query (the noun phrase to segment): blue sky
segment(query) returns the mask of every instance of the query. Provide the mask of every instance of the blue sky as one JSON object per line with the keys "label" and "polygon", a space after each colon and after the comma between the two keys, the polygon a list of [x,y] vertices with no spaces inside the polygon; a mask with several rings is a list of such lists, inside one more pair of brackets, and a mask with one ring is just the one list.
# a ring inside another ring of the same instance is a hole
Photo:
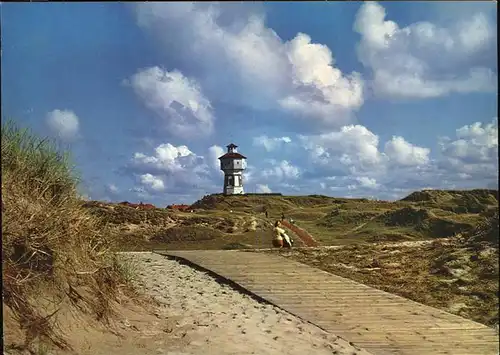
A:
{"label": "blue sky", "polygon": [[421,188],[481,188],[498,186],[497,69],[496,2],[416,2],[176,3],[2,3],[2,119],[11,118],[71,150],[82,179],[81,192],[92,199],[146,201],[162,206],[171,203],[192,202],[206,194],[222,191],[222,176],[216,161],[231,141],[248,157],[245,181],[246,192],[273,192],[396,199]]}

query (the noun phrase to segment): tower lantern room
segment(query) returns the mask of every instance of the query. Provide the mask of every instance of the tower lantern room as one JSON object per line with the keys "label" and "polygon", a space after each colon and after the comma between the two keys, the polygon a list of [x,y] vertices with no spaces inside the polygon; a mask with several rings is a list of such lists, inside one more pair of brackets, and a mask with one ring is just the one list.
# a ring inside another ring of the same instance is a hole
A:
{"label": "tower lantern room", "polygon": [[232,143],[227,146],[227,151],[225,154],[218,158],[220,161],[220,167],[224,174],[224,182],[223,191],[224,195],[244,194],[242,174],[245,169],[244,164],[244,160],[247,158],[236,151],[237,146]]}

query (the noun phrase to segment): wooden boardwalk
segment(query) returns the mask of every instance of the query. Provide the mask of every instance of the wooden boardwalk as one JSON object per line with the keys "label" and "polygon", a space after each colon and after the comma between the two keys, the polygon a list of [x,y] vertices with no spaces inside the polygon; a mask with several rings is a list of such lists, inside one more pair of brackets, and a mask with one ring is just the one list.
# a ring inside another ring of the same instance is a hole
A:
{"label": "wooden boardwalk", "polygon": [[179,251],[157,252],[189,263],[211,272],[245,289],[254,295],[349,341],[377,355],[398,354],[431,355],[435,354],[472,355],[497,355],[499,350],[497,332],[493,329],[458,316],[393,295],[276,255],[239,251],[203,251]]}

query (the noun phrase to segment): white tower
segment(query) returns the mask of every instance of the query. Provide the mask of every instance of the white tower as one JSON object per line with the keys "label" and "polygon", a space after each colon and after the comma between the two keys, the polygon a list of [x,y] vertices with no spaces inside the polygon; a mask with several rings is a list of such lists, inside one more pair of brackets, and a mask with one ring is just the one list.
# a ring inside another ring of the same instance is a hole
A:
{"label": "white tower", "polygon": [[237,146],[232,143],[227,146],[228,152],[219,158],[221,165],[221,170],[224,171],[224,186],[223,191],[224,195],[244,194],[243,186],[242,173],[244,169],[244,160],[246,157],[240,154],[236,151]]}

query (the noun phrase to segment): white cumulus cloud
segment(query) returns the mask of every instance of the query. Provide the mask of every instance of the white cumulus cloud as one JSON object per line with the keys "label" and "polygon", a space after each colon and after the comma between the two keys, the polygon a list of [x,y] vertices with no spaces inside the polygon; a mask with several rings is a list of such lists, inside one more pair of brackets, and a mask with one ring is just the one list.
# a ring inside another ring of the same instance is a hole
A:
{"label": "white cumulus cloud", "polygon": [[196,190],[194,189],[212,188],[214,185],[214,176],[210,173],[211,169],[205,157],[197,155],[193,152],[185,145],[175,146],[170,143],[164,143],[156,147],[152,155],[147,155],[140,152],[136,152],[124,170],[138,178],[141,184],[148,187],[148,191],[158,191],[174,192],[178,193],[187,189]]}
{"label": "white cumulus cloud", "polygon": [[339,131],[333,131],[317,135],[313,135],[307,136],[303,135],[299,136],[304,148],[308,150],[313,162],[325,166],[344,166],[352,173],[366,171],[374,173],[383,173],[389,166],[406,167],[425,165],[429,162],[430,149],[416,146],[408,142],[403,137],[394,137],[389,141],[385,143],[385,147],[383,152],[379,150],[379,137],[374,133],[362,125],[351,125],[342,127]]}
{"label": "white cumulus cloud", "polygon": [[269,137],[265,135],[260,135],[262,136],[255,137],[253,140],[253,145],[257,146],[261,146],[265,148],[267,151],[271,151],[276,149],[279,145],[285,143],[283,144],[291,143],[291,138],[286,136],[282,137]]}
{"label": "white cumulus cloud", "polygon": [[271,193],[272,191],[269,187],[268,185],[262,184],[257,184],[256,187],[256,192],[259,193]]}
{"label": "white cumulus cloud", "polygon": [[496,34],[495,25],[482,13],[471,13],[469,19],[460,21],[452,28],[441,27],[429,22],[417,22],[401,28],[396,22],[386,19],[385,7],[375,2],[364,2],[358,12],[354,28],[362,37],[358,47],[358,56],[364,66],[370,68],[373,75],[373,88],[375,93],[382,96],[420,98],[439,97],[452,93],[495,92],[497,88],[496,58]]}
{"label": "white cumulus cloud", "polygon": [[381,155],[378,149],[379,137],[365,127],[360,125],[349,125],[343,127],[338,131],[334,131],[317,135],[307,136],[303,135],[299,137],[305,148],[309,151],[314,162],[325,165],[329,165],[334,161],[338,161],[347,166],[355,166],[360,169],[371,169],[380,163],[382,159]]}
{"label": "white cumulus cloud", "polygon": [[407,166],[426,165],[429,161],[430,149],[416,146],[408,142],[402,137],[394,136],[390,141],[386,142],[384,151],[392,163],[401,166]]}
{"label": "white cumulus cloud", "polygon": [[[347,76],[334,66],[334,60],[330,49],[325,45],[312,43],[309,35],[300,32],[291,41],[286,43],[287,55],[293,69],[292,84],[297,91],[281,100],[282,106],[292,110],[297,110],[304,114],[309,110],[313,109],[313,113],[327,120],[327,114],[333,114],[340,109],[352,109],[359,108],[363,103],[363,81],[358,73]],[[313,87],[315,91],[302,90],[307,87]],[[320,100],[317,99],[319,93]]]}
{"label": "white cumulus cloud", "polygon": [[[196,68],[203,86],[229,102],[236,102],[256,108],[280,108],[298,115],[315,119],[322,124],[333,124],[344,123],[350,112],[359,108],[363,103],[363,81],[358,73],[346,74],[336,67],[331,51],[326,45],[313,42],[309,35],[299,32],[291,41],[285,41],[279,37],[275,31],[266,25],[264,15],[248,4],[206,3],[157,3],[147,2],[136,5],[137,24],[161,38],[166,51],[171,55],[177,55],[181,63]],[[163,35],[175,32],[175,36]]]}
{"label": "white cumulus cloud", "polygon": [[188,147],[184,145],[178,146],[177,147],[169,143],[161,144],[155,148],[154,155],[150,156],[145,155],[144,153],[136,152],[133,157],[132,162],[134,165],[147,167],[157,169],[155,170],[166,172],[178,172],[196,164],[197,155],[190,151]]}
{"label": "white cumulus cloud", "polygon": [[[467,189],[497,186],[498,176],[498,126],[497,117],[488,123],[476,122],[456,129],[454,138],[443,137],[438,139],[440,149],[431,154],[431,150],[412,143],[399,136],[394,136],[383,145],[383,152],[379,148],[379,137],[364,126],[349,126],[340,130],[312,136],[299,136],[311,159],[307,166],[299,166],[303,171],[312,171],[307,182],[307,186],[317,186],[341,193],[350,190],[362,197],[365,189],[376,190],[380,196],[401,197],[409,192],[429,187],[440,189],[462,188]],[[335,186],[329,185],[335,181]]]}
{"label": "white cumulus cloud", "polygon": [[443,167],[452,171],[462,173],[462,177],[477,177],[481,176],[486,178],[493,179],[498,178],[498,119],[495,117],[490,123],[486,124],[479,122],[464,126],[456,130],[456,136],[454,140],[445,136],[440,142]]}
{"label": "white cumulus cloud", "polygon": [[140,180],[141,184],[145,186],[147,188],[156,192],[161,191],[165,189],[164,183],[162,179],[151,174],[147,173],[147,174],[140,175]]}
{"label": "white cumulus cloud", "polygon": [[152,67],[140,71],[133,75],[126,83],[132,87],[135,92],[147,107],[155,112],[164,122],[165,127],[171,134],[185,138],[189,138],[195,135],[208,135],[212,133],[215,119],[210,101],[204,95],[199,84],[196,80],[185,77],[181,72],[175,70],[170,72],[157,67]]}
{"label": "white cumulus cloud", "polygon": [[379,187],[380,186],[377,182],[376,179],[363,176],[364,177],[357,177],[356,179],[360,186],[364,188],[373,189],[375,189]]}
{"label": "white cumulus cloud", "polygon": [[209,148],[208,158],[211,166],[214,170],[220,171],[223,174],[222,170],[220,170],[220,162],[218,158],[223,155],[224,155],[225,151],[222,147],[215,145],[214,145]]}
{"label": "white cumulus cloud", "polygon": [[295,179],[299,178],[300,174],[300,169],[296,166],[292,165],[291,163],[286,160],[282,160],[281,162],[272,161],[271,160],[272,167],[269,168],[262,171],[262,176],[265,178],[276,178],[280,180],[287,179]]}
{"label": "white cumulus cloud", "polygon": [[68,110],[63,110],[55,109],[47,114],[46,121],[47,124],[52,133],[56,135],[64,141],[70,141],[77,137],[79,130],[79,119],[77,115],[72,111]]}

